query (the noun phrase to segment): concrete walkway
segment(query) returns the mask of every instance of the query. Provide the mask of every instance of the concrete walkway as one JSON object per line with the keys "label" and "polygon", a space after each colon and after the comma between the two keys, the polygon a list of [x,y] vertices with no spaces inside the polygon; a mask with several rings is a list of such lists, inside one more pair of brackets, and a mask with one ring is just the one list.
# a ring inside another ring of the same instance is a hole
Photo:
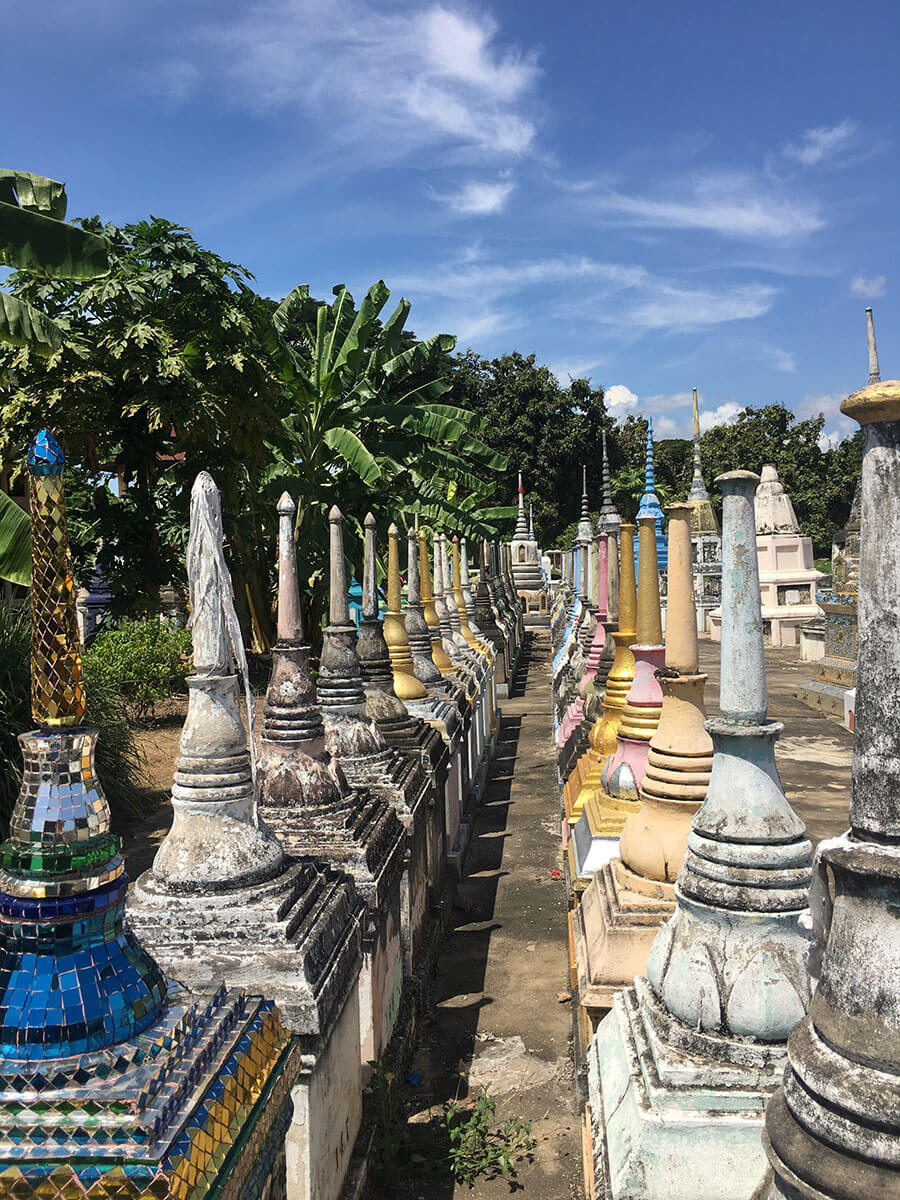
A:
{"label": "concrete walkway", "polygon": [[[421,1109],[455,1095],[467,1096],[470,1085],[488,1083],[497,1101],[497,1124],[515,1116],[529,1121],[536,1146],[531,1161],[518,1164],[518,1189],[533,1200],[569,1200],[583,1196],[580,1126],[572,1064],[564,881],[558,874],[560,855],[557,790],[550,704],[549,639],[545,633],[526,645],[514,695],[502,702],[503,719],[497,759],[484,802],[478,812],[458,896],[454,926],[441,953],[433,994],[435,1002],[414,1067],[424,1075],[420,1097]],[[478,1180],[474,1189],[450,1183],[422,1188],[422,1196],[492,1198],[510,1194],[507,1180]]]}

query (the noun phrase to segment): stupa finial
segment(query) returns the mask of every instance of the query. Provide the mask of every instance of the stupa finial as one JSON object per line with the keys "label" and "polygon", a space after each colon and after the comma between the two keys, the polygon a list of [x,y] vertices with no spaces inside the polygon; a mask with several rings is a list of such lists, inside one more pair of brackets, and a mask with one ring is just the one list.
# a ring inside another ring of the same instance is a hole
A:
{"label": "stupa finial", "polygon": [[42,728],[58,729],[81,725],[86,708],[70,551],[67,533],[65,498],[62,477],[65,461],[61,447],[46,428],[34,438],[27,456],[32,548],[31,625],[31,683],[32,715]]}
{"label": "stupa finial", "polygon": [[349,603],[347,592],[343,542],[342,512],[335,504],[329,511],[330,570],[329,623],[334,626],[346,626],[350,624]]}
{"label": "stupa finial", "polygon": [[304,640],[293,526],[296,509],[295,503],[288,493],[284,492],[278,501],[279,543],[277,620],[277,637],[280,644],[301,644]]}
{"label": "stupa finial", "polygon": [[709,501],[709,496],[703,479],[700,440],[700,431],[698,397],[698,390],[694,386],[693,391],[693,472],[691,486],[688,496],[688,501]]}
{"label": "stupa finial", "polygon": [[373,514],[369,511],[364,520],[364,556],[361,613],[364,620],[377,620],[379,615],[379,609],[376,574],[376,549],[375,544],[376,522]]}
{"label": "stupa finial", "polygon": [[873,311],[871,307],[866,307],[866,314],[868,356],[869,378],[869,384],[879,383],[881,380],[873,318]]}
{"label": "stupa finial", "polygon": [[580,518],[577,531],[577,539],[579,543],[584,544],[591,542],[594,535],[593,526],[590,515],[587,487],[587,466],[583,464],[583,479]]}
{"label": "stupa finial", "polygon": [[610,471],[607,447],[607,436],[605,428],[601,431],[602,443],[602,503],[599,516],[599,527],[601,531],[609,533],[617,533],[621,524],[621,520],[614,503],[612,496]]}

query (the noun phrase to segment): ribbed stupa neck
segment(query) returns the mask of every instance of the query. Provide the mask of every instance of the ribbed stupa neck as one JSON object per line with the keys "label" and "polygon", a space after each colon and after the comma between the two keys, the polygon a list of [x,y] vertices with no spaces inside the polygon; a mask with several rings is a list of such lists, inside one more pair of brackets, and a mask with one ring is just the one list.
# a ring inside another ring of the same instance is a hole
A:
{"label": "ribbed stupa neck", "polygon": [[515,539],[527,539],[528,535],[528,529],[525,512],[524,501],[524,494],[521,471],[518,474],[518,488],[517,499],[518,507],[517,518],[514,535]]}

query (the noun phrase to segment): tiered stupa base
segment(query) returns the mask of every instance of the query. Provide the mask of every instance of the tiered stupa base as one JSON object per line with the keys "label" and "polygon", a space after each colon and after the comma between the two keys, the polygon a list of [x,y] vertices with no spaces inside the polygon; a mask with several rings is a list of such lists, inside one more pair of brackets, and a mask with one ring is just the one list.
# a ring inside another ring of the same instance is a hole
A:
{"label": "tiered stupa base", "polygon": [[603,1014],[610,1008],[616,992],[631,985],[634,979],[645,972],[650,951],[660,925],[675,911],[675,893],[673,884],[646,879],[629,870],[617,856],[599,868],[582,894],[580,902],[570,915],[577,973],[578,1003],[585,1011],[592,1033]]}
{"label": "tiered stupa base", "polygon": [[786,1060],[784,1043],[774,1045],[695,1032],[671,1017],[659,1002],[646,979],[638,977],[632,986],[614,996],[612,1011],[601,1021],[589,1052],[588,1079],[593,1161],[598,1195],[607,1195],[614,1200],[749,1200],[766,1166],[761,1137],[766,1099],[780,1083]]}
{"label": "tiered stupa base", "polygon": [[27,1065],[0,1058],[0,1194],[20,1200],[75,1197],[96,1200],[200,1200],[213,1194],[223,1200],[282,1200],[285,1194],[285,1139],[292,1113],[291,1091],[301,1066],[301,1045],[284,1031],[273,1003],[226,990],[194,995],[172,982],[165,1015],[136,1039],[91,1054]]}

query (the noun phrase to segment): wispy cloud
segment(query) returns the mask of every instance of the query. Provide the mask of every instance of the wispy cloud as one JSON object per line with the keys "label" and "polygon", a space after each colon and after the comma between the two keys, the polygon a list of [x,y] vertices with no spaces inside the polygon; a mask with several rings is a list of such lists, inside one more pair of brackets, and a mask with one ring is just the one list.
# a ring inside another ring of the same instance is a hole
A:
{"label": "wispy cloud", "polygon": [[646,298],[639,300],[618,316],[622,323],[648,330],[667,330],[690,331],[731,321],[752,319],[763,315],[771,309],[777,295],[777,289],[763,284],[740,285],[721,289],[692,289],[657,281],[649,287]]}
{"label": "wispy cloud", "polygon": [[796,373],[797,367],[795,359],[793,354],[778,347],[773,347],[770,352],[773,364],[777,370],[786,373]]}
{"label": "wispy cloud", "polygon": [[698,178],[681,187],[683,194],[680,198],[629,195],[613,190],[597,193],[591,201],[599,214],[605,218],[639,227],[707,231],[723,236],[747,240],[782,241],[806,236],[823,228],[826,222],[814,204],[785,196],[765,187],[748,173],[711,173]]}
{"label": "wispy cloud", "polygon": [[835,158],[852,145],[857,131],[857,123],[848,118],[833,126],[820,126],[805,131],[797,142],[790,143],[783,148],[784,155],[805,167],[810,167]]}
{"label": "wispy cloud", "polygon": [[869,277],[857,274],[850,282],[850,295],[866,299],[877,299],[885,294],[887,281],[884,275]]}
{"label": "wispy cloud", "polygon": [[[536,287],[547,289],[560,285],[593,284],[587,305],[590,317],[600,325],[611,325],[632,333],[654,330],[690,331],[731,321],[752,319],[770,310],[778,293],[776,288],[762,284],[696,288],[682,286],[654,275],[641,265],[603,262],[586,256],[560,256],[503,264],[485,259],[445,263],[425,271],[393,277],[394,286],[413,296],[442,296],[453,301],[474,295],[484,302],[505,299]],[[585,292],[581,291],[561,303],[577,305],[584,319]]]}
{"label": "wispy cloud", "polygon": [[[530,150],[537,130],[528,108],[540,72],[535,55],[500,43],[498,25],[484,11],[432,3],[412,12],[386,11],[372,0],[252,0],[237,17],[194,31],[170,56],[162,77],[180,99],[187,83],[226,92],[231,102],[252,110],[292,109],[325,123],[333,143],[353,142],[382,164],[401,159],[424,145],[459,147],[491,160],[519,157]],[[196,68],[197,80],[189,80],[188,61]]]}
{"label": "wispy cloud", "polygon": [[530,287],[573,282],[579,280],[599,280],[616,287],[638,287],[649,275],[643,267],[601,262],[585,256],[558,256],[506,264],[493,261],[466,261],[446,264],[424,272],[395,276],[395,285],[406,291],[455,297],[471,294],[496,298],[513,294]]}
{"label": "wispy cloud", "polygon": [[475,216],[498,215],[506,208],[508,201],[516,186],[512,180],[494,181],[471,181],[465,184],[457,191],[446,195],[437,194],[437,198],[447,204],[450,209],[461,216]]}

